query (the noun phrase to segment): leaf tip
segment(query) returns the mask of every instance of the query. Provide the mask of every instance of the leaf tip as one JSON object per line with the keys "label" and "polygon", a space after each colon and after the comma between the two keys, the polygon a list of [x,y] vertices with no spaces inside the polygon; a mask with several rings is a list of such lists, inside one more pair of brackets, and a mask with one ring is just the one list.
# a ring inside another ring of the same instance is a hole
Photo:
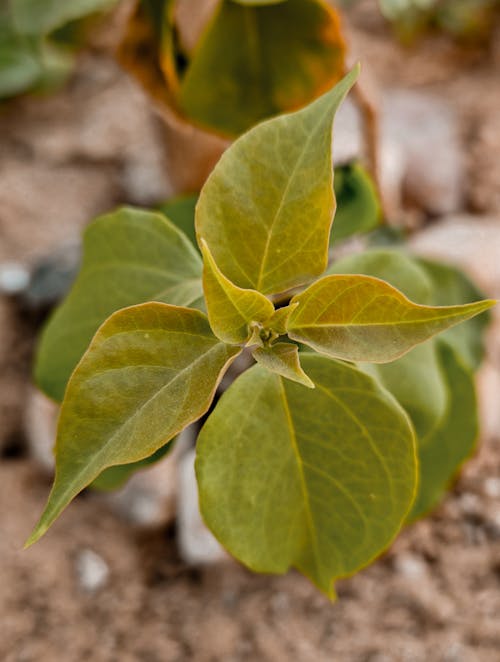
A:
{"label": "leaf tip", "polygon": [[42,524],[40,521],[35,527],[23,546],[23,550],[27,550],[29,548],[39,540],[46,532],[49,526]]}

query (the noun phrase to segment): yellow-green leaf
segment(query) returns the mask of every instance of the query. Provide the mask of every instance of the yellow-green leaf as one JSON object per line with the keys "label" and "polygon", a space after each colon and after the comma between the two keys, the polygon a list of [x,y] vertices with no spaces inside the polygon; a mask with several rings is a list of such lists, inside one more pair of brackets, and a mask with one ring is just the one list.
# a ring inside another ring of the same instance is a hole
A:
{"label": "yellow-green leaf", "polygon": [[330,597],[334,596],[333,581],[365,566],[387,547],[399,530],[413,501],[416,484],[416,458],[413,432],[406,415],[391,395],[368,376],[352,366],[317,355],[307,354],[302,357],[304,368],[316,384],[316,389],[306,389],[256,366],[239,377],[223,396],[201,431],[198,442],[196,466],[203,517],[219,541],[244,564],[259,572],[284,573],[292,566],[300,570]]}
{"label": "yellow-green leaf", "polygon": [[261,120],[285,111],[297,109],[312,101],[341,78],[345,68],[345,47],[336,10],[322,0],[289,0],[279,3],[267,2],[238,4],[230,0],[220,0],[214,16],[200,39],[180,87],[179,103],[186,115],[200,125],[226,135],[239,135]]}
{"label": "yellow-green leaf", "polygon": [[79,275],[68,296],[50,320],[43,333],[36,358],[35,375],[38,386],[57,401],[62,400],[68,379],[100,324],[116,310],[139,303],[155,300],[176,305],[200,307],[204,305],[201,278],[202,264],[199,255],[187,238],[174,226],[160,214],[129,208],[123,208],[113,213],[100,217],[87,228],[84,235],[83,260]]}
{"label": "yellow-green leaf", "polygon": [[269,347],[259,347],[254,350],[252,354],[256,361],[272,372],[310,388],[314,388],[314,384],[301,367],[298,349],[296,345],[289,343],[281,342]]}
{"label": "yellow-green leaf", "polygon": [[140,461],[154,453],[188,425],[206,412],[212,400],[218,383],[225,370],[241,349],[221,343],[212,333],[206,316],[199,311],[158,303],[147,303],[121,310],[110,317],[100,328],[69,382],[59,420],[56,447],[56,477],[46,508],[27,544],[33,543],[41,537],[70,501],[108,467]]}
{"label": "yellow-green leaf", "polygon": [[276,309],[273,314],[265,323],[266,328],[268,328],[274,331],[279,335],[283,335],[286,334],[288,326],[288,321],[292,312],[297,306],[299,304],[292,304],[294,305],[289,305]]}
{"label": "yellow-green leaf", "polygon": [[292,299],[292,303],[300,303],[290,317],[288,331],[290,338],[307,344],[317,351],[335,357],[347,360],[380,363],[389,362],[401,356],[418,344],[454,325],[469,319],[494,305],[494,301],[486,300],[464,305],[439,307],[418,305],[412,302],[398,290],[380,279],[361,275],[330,275],[321,279]]}
{"label": "yellow-green leaf", "polygon": [[209,320],[215,335],[225,342],[236,344],[245,343],[251,335],[251,330],[249,325],[253,322],[262,323],[274,314],[274,306],[264,295],[257,291],[249,289],[243,289],[233,284],[220,270],[215,262],[205,241],[201,239],[201,247],[204,263],[203,284]]}
{"label": "yellow-green leaf", "polygon": [[202,190],[196,210],[196,229],[198,237],[205,239],[217,264],[226,277],[239,287],[255,289],[265,294],[277,293],[311,280],[322,273],[327,267],[329,234],[335,209],[331,148],[332,124],[336,110],[356,79],[358,72],[357,68],[332,90],[303,110],[262,123],[237,140],[222,156]]}

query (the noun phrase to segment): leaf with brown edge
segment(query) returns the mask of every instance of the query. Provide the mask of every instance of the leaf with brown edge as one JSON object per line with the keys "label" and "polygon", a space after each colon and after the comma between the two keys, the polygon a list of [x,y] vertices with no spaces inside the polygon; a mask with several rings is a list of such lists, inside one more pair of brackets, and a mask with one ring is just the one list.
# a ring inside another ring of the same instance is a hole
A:
{"label": "leaf with brown edge", "polygon": [[237,136],[262,120],[283,112],[297,109],[312,101],[341,79],[345,71],[345,46],[337,10],[323,0],[288,0],[284,2],[253,2],[237,3],[232,0],[220,0],[211,19],[199,40],[180,87],[179,103],[185,114],[200,126],[226,136]]}
{"label": "leaf with brown edge", "polygon": [[292,303],[300,303],[290,317],[288,332],[290,338],[308,345],[317,351],[343,360],[382,363],[392,361],[409,351],[412,347],[445,330],[480,313],[494,305],[495,301],[486,300],[464,305],[439,307],[418,305],[412,302],[398,290],[380,279],[362,275],[331,275],[320,279],[303,292],[292,298]]}
{"label": "leaf with brown edge", "polygon": [[31,544],[41,537],[72,499],[108,467],[140,461],[156,452],[179,432],[206,412],[212,401],[218,384],[227,367],[240,352],[240,348],[226,345],[214,337],[205,314],[195,310],[159,303],[148,303],[123,309],[114,314],[101,326],[70,380],[60,414],[56,446],[56,477],[47,505],[27,544]]}

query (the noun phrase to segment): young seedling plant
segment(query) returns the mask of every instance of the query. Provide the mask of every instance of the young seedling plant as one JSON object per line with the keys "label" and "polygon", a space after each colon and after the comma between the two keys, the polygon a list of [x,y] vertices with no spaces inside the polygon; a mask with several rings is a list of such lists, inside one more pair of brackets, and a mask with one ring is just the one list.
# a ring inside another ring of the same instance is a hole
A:
{"label": "young seedling plant", "polygon": [[[388,546],[405,522],[434,506],[458,464],[468,455],[475,438],[474,395],[469,369],[460,357],[476,352],[479,327],[455,335],[450,328],[490,308],[492,300],[446,306],[415,303],[383,278],[395,281],[416,300],[428,300],[438,290],[456,298],[471,298],[467,282],[452,270],[408,257],[402,252],[379,249],[334,263],[326,273],[335,202],[332,165],[332,125],[336,109],[357,78],[357,68],[329,92],[304,109],[266,121],[242,136],[225,152],[203,188],[196,209],[196,237],[203,257],[177,227],[160,215],[126,208],[96,221],[86,231],[82,269],[69,297],[48,324],[39,349],[35,376],[43,390],[62,403],[56,446],[56,475],[48,503],[28,543],[36,542],[77,494],[95,481],[109,486],[152,456],[166,452],[176,434],[208,412],[223,374],[241,352],[250,352],[256,362],[230,385],[207,418],[198,437],[196,468],[202,516],[213,533],[231,554],[255,571],[277,573],[296,567],[329,596],[334,597],[334,581],[365,566]],[[465,398],[473,427],[456,430]],[[444,341],[434,337],[447,330]]]}

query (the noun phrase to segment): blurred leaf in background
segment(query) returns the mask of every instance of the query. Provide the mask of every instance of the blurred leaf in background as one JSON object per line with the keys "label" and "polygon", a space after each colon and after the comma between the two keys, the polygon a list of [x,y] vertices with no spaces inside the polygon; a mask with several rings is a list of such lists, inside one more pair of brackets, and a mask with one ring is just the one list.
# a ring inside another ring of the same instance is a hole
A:
{"label": "blurred leaf in background", "polygon": [[[219,0],[203,24],[194,46],[187,43],[177,9],[182,3],[171,0],[144,0],[130,21],[120,51],[120,59],[147,91],[165,110],[217,134],[235,137],[264,118],[301,107],[318,97],[340,79],[345,72],[345,45],[338,12],[324,0]],[[193,2],[193,11],[202,12]]]}
{"label": "blurred leaf in background", "polygon": [[62,84],[73,68],[75,51],[86,39],[93,24],[89,19],[98,13],[107,10],[115,4],[118,0],[74,0],[70,2],[63,0],[12,0],[0,8],[0,100],[30,91],[43,91],[52,89]]}
{"label": "blurred leaf in background", "polygon": [[456,38],[467,41],[477,41],[491,33],[494,14],[500,6],[499,0],[379,0],[381,10],[385,17],[393,23],[398,34],[403,40],[412,39],[421,33],[430,29],[436,29],[447,33]]}

